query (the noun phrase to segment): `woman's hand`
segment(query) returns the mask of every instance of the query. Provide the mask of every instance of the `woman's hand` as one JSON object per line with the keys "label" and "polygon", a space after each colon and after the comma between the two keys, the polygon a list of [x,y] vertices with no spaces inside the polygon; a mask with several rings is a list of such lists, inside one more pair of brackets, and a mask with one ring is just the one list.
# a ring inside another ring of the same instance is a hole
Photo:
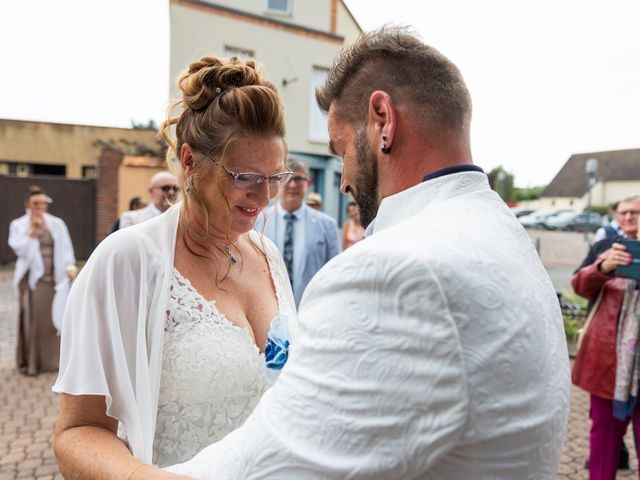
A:
{"label": "woman's hand", "polygon": [[604,261],[598,267],[601,272],[605,274],[611,274],[618,266],[627,265],[632,262],[632,256],[626,252],[626,248],[624,245],[617,243],[613,243],[612,247]]}
{"label": "woman's hand", "polygon": [[39,230],[43,228],[44,222],[42,214],[40,212],[32,210],[31,213],[31,223],[30,228],[28,233],[29,237],[34,238],[37,234]]}
{"label": "woman's hand", "polygon": [[66,267],[66,272],[70,282],[74,281],[76,277],[78,272],[78,268],[73,264],[71,264]]}

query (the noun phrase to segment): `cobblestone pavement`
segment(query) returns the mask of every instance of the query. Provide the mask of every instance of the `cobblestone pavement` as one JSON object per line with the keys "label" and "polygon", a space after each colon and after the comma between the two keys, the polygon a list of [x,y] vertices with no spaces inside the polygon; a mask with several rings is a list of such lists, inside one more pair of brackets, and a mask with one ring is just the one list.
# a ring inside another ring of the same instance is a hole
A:
{"label": "cobblestone pavement", "polygon": [[15,344],[17,313],[17,305],[11,284],[11,272],[3,268],[0,272],[0,480],[18,479],[61,479],[52,449],[52,433],[58,409],[58,397],[49,390],[56,377],[55,373],[40,374],[34,377],[25,376],[18,373],[15,367]]}
{"label": "cobblestone pavement", "polygon": [[[17,308],[11,285],[11,270],[0,269],[0,480],[17,479],[61,479],[52,450],[51,439],[58,408],[58,397],[49,390],[55,379],[55,374],[41,374],[36,377],[27,377],[17,373],[15,367],[15,340]],[[573,387],[571,413],[567,436],[557,480],[588,480],[588,474],[583,465],[588,454],[588,440],[590,424],[588,417],[588,395]],[[560,267],[575,268],[586,252],[586,244],[579,234],[531,231],[531,239],[540,238],[542,259],[547,267]],[[617,479],[637,478],[637,462],[635,453],[631,452],[631,470],[619,471]],[[625,443],[633,450],[633,440],[629,432]]]}

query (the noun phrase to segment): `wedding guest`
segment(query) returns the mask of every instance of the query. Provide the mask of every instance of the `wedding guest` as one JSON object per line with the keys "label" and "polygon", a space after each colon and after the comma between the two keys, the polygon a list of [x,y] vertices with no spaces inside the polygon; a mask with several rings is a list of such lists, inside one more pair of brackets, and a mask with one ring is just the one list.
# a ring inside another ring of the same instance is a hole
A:
{"label": "wedding guest", "polygon": [[323,201],[322,202],[322,197],[319,193],[315,192],[310,192],[307,196],[306,204],[311,208],[315,209],[316,210],[322,211]]}
{"label": "wedding guest", "polygon": [[[295,308],[286,270],[274,244],[253,230],[256,218],[293,174],[285,168],[285,128],[282,102],[274,86],[265,79],[252,60],[227,59],[209,56],[191,64],[179,78],[182,112],[165,120],[160,130],[169,145],[168,163],[175,157],[181,168],[180,183],[186,197],[163,214],[113,233],[98,246],[73,286],[64,320],[60,374],[52,390],[61,393],[60,411],[56,425],[54,447],[61,473],[67,478],[117,478],[133,480],[173,477],[155,467],[182,461],[241,425],[287,361],[289,330],[295,323]],[[166,174],[157,186],[174,185]]]}
{"label": "wedding guest", "polygon": [[[629,393],[638,371],[638,366],[635,362],[638,345],[638,293],[636,281],[616,276],[617,267],[628,264],[632,259],[625,246],[617,242],[623,239],[636,239],[638,232],[638,216],[640,212],[640,196],[626,198],[619,203],[616,216],[621,219],[624,235],[607,238],[593,245],[587,257],[572,278],[572,287],[577,294],[589,299],[591,308],[591,318],[581,340],[572,371],[572,382],[590,393],[590,417],[592,421],[588,464],[590,480],[615,479],[616,471],[620,464],[621,448],[624,436],[631,421],[636,435],[640,430],[640,407],[632,405],[636,395]],[[626,326],[635,324],[635,328]],[[629,350],[626,345],[634,347]]]}
{"label": "wedding guest", "polygon": [[255,227],[275,243],[284,260],[293,290],[296,304],[298,306],[307,285],[316,273],[330,260],[340,252],[340,242],[337,224],[333,218],[322,212],[311,208],[303,202],[311,184],[308,165],[301,160],[289,158],[287,168],[293,172],[293,177],[284,185],[280,187],[279,200],[276,205],[266,209],[264,215],[260,216]]}
{"label": "wedding guest", "polygon": [[137,209],[132,209],[122,214],[119,224],[119,228],[123,228],[140,223],[156,216],[167,210],[175,201],[179,192],[178,179],[173,173],[166,171],[156,173],[151,177],[148,191],[151,199],[151,202],[143,208]]}
{"label": "wedding guest", "polygon": [[343,224],[342,231],[342,240],[343,250],[345,250],[364,238],[365,236],[365,231],[360,221],[360,217],[357,205],[355,202],[350,202],[347,207],[347,212],[349,219]]}
{"label": "wedding guest", "polygon": [[25,202],[26,214],[10,223],[8,243],[17,257],[13,281],[19,300],[19,313],[17,347],[17,365],[20,372],[29,375],[35,375],[42,371],[54,371],[58,369],[60,349],[59,331],[62,321],[62,315],[68,292],[68,283],[74,280],[77,270],[72,242],[65,222],[60,218],[47,213],[48,207],[52,200],[39,186],[33,186],[27,191]]}
{"label": "wedding guest", "polygon": [[328,112],[329,149],[343,160],[341,192],[352,193],[359,207],[362,225],[369,229],[367,238],[328,262],[309,284],[299,308],[300,327],[293,352],[280,378],[241,427],[184,464],[171,467],[167,470],[204,479],[394,479],[555,480],[568,420],[570,386],[568,353],[559,303],[552,284],[526,232],[497,194],[490,188],[486,173],[472,163],[470,147],[470,96],[459,71],[446,57],[402,28],[387,26],[363,35],[341,52],[316,95],[321,109]]}
{"label": "wedding guest", "polygon": [[[147,207],[147,204],[138,196],[132,198],[129,202],[129,211],[133,211],[141,209]],[[116,231],[120,228],[120,218],[117,218],[113,224],[108,234],[110,234]]]}

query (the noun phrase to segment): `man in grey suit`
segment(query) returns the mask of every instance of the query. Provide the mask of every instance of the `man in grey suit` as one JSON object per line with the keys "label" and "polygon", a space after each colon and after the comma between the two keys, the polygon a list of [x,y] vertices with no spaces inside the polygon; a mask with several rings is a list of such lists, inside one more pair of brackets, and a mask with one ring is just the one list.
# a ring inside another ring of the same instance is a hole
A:
{"label": "man in grey suit", "polygon": [[256,230],[261,231],[276,244],[285,262],[292,285],[296,306],[298,306],[307,285],[313,276],[321,269],[323,265],[340,252],[340,239],[336,221],[324,213],[308,207],[303,201],[311,184],[308,166],[301,160],[289,159],[286,167],[295,173],[292,179],[279,190],[279,202],[265,211],[264,215],[261,215],[256,224]]}

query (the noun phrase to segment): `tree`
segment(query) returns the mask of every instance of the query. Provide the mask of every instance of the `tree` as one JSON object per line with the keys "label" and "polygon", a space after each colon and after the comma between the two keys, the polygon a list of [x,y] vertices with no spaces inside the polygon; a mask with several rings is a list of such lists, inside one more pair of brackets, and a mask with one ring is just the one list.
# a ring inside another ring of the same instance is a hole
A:
{"label": "tree", "polygon": [[158,127],[153,119],[149,119],[147,123],[143,123],[137,122],[134,119],[130,120],[132,128],[135,129],[145,129],[158,130]]}
{"label": "tree", "polygon": [[497,192],[506,203],[510,202],[514,200],[513,196],[514,186],[514,175],[504,170],[503,166],[498,166],[489,172],[488,177],[491,188]]}

